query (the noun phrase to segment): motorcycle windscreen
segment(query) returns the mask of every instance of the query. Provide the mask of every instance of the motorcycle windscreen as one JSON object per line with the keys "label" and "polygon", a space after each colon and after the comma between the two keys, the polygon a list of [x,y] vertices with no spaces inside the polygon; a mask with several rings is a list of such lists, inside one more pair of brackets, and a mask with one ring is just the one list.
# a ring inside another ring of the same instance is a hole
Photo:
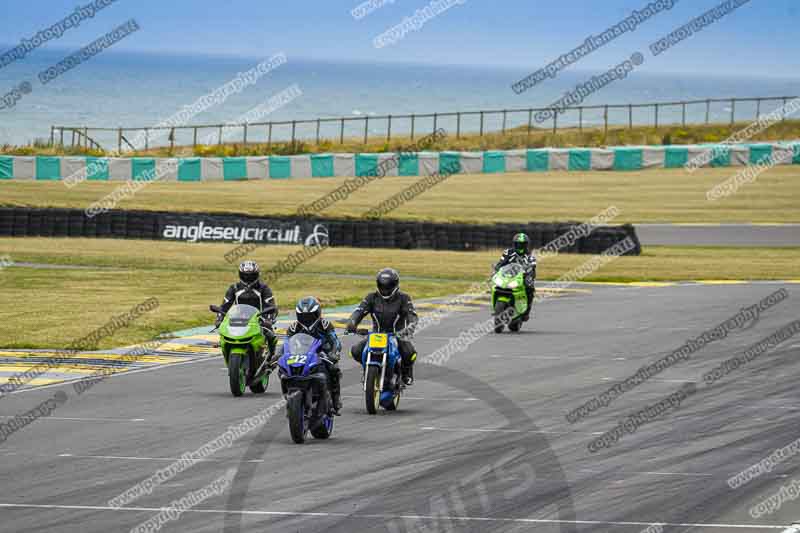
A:
{"label": "motorcycle windscreen", "polygon": [[239,304],[231,307],[228,313],[228,324],[229,334],[237,337],[246,335],[248,331],[250,319],[259,312],[258,309],[252,306],[244,304]]}
{"label": "motorcycle windscreen", "polygon": [[319,342],[316,338],[307,334],[301,333],[295,335],[288,339],[288,353],[292,355],[306,355],[315,350],[316,348],[315,343]]}
{"label": "motorcycle windscreen", "polygon": [[524,267],[518,263],[514,262],[504,266],[500,269],[499,269],[498,273],[505,278],[514,278],[525,271]]}

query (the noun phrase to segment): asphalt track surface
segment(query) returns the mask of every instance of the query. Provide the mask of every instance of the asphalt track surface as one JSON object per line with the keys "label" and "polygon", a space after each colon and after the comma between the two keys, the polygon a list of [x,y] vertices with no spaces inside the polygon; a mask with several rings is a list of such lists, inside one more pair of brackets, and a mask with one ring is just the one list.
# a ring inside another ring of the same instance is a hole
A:
{"label": "asphalt track surface", "polygon": [[[434,531],[639,532],[658,522],[669,532],[784,531],[799,515],[797,501],[786,501],[778,511],[754,520],[747,510],[800,474],[800,455],[786,460],[770,472],[733,491],[726,479],[800,437],[798,389],[800,334],[707,388],[701,374],[800,316],[800,287],[785,282],[729,285],[680,284],[667,287],[594,286],[591,291],[543,301],[521,334],[487,335],[440,367],[418,363],[416,384],[406,392],[398,412],[366,415],[355,362],[343,358],[345,406],[330,440],[292,444],[282,410],[267,423],[119,510],[107,501],[244,419],[281,400],[274,381],[265,395],[231,398],[221,359],[199,360],[111,377],[78,397],[67,384],[16,393],[0,400],[0,413],[6,417],[26,411],[62,390],[69,398],[56,411],[11,435],[0,447],[0,532],[113,532],[130,530],[186,494],[207,485],[233,467],[236,478],[224,495],[211,497],[164,526],[163,531],[219,532]],[[567,423],[565,414],[613,384],[781,287],[788,289],[790,297],[762,314],[758,321],[711,344],[575,424]],[[659,401],[689,381],[699,388],[675,410],[621,438],[615,447],[590,454],[586,444],[633,411]],[[421,354],[430,353],[487,316],[488,309],[456,314],[419,334],[416,343]]]}
{"label": "asphalt track surface", "polygon": [[794,247],[800,246],[800,224],[635,224],[636,233],[643,245],[697,246]]}

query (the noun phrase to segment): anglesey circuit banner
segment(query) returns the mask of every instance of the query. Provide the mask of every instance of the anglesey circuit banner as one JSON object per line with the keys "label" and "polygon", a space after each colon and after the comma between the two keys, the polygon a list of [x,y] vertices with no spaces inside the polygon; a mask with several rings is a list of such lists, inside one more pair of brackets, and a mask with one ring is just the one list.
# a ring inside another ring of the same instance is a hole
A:
{"label": "anglesey circuit banner", "polygon": [[222,242],[268,244],[280,244],[314,246],[327,246],[329,242],[329,232],[326,224],[297,220],[283,220],[228,216],[184,214],[161,214],[159,218],[159,224],[156,238],[161,239],[191,242]]}
{"label": "anglesey circuit banner", "polygon": [[494,250],[506,247],[516,233],[528,233],[533,248],[554,247],[561,253],[599,254],[630,237],[634,245],[626,254],[638,255],[642,249],[632,225],[586,227],[581,222],[490,224],[485,225],[384,219],[379,217],[368,219],[345,219],[298,217],[262,217],[240,214],[186,213],[110,210],[88,217],[83,209],[0,207],[0,237],[70,237],[162,240],[191,243],[202,242],[227,242],[238,246],[276,244],[311,247],[328,246],[338,247],[453,250],[457,251]]}

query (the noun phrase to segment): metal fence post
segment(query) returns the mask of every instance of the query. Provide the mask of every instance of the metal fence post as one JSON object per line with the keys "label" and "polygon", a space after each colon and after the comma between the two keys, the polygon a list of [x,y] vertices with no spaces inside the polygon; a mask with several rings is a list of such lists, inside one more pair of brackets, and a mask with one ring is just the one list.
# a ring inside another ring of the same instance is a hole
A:
{"label": "metal fence post", "polygon": [[438,118],[438,114],[436,113],[434,113],[433,120],[433,131],[435,135],[435,133],[437,129]]}
{"label": "metal fence post", "polygon": [[344,142],[344,118],[341,119],[340,132],[340,144],[343,144]]}
{"label": "metal fence post", "polygon": [[193,127],[193,149],[196,149],[197,145],[198,128],[197,127]]}
{"label": "metal fence post", "polygon": [[633,106],[629,104],[628,108],[629,112],[629,129],[632,130],[633,128]]}
{"label": "metal fence post", "polygon": [[788,100],[787,98],[783,98],[783,104],[782,111],[783,109],[782,116],[782,122],[785,122],[786,120],[786,106],[788,102]]}
{"label": "metal fence post", "polygon": [[708,125],[710,121],[710,108],[711,102],[710,100],[706,100],[706,110],[705,121],[706,125]]}
{"label": "metal fence post", "polygon": [[246,122],[243,126],[243,143],[246,147],[248,140],[248,125]]}
{"label": "metal fence post", "polygon": [[320,143],[320,128],[321,122],[320,124],[320,119],[317,119],[316,128],[316,144],[319,145]]}
{"label": "metal fence post", "polygon": [[118,154],[122,154],[122,143],[123,131],[121,127],[119,127],[118,130]]}
{"label": "metal fence post", "polygon": [[64,129],[62,126],[60,129],[60,145],[63,149],[64,143]]}
{"label": "metal fence post", "polygon": [[532,120],[533,110],[529,108],[528,113],[527,135],[526,145],[530,147],[530,140],[532,128]]}
{"label": "metal fence post", "polygon": [[507,110],[504,109],[502,112],[503,119],[502,120],[502,134],[505,135],[506,129],[507,114]]}
{"label": "metal fence post", "polygon": [[736,99],[732,99],[731,102],[731,126],[733,126],[735,122],[735,111]]}
{"label": "metal fence post", "polygon": [[221,125],[219,126],[218,127],[218,145],[222,145],[223,139],[223,126]]}
{"label": "metal fence post", "polygon": [[296,141],[296,122],[294,119],[292,122],[292,139],[291,137],[292,151],[296,150],[295,149]]}
{"label": "metal fence post", "polygon": [[391,132],[392,118],[392,114],[388,115],[387,132],[387,142],[391,142]]}
{"label": "metal fence post", "polygon": [[90,147],[89,142],[88,131],[88,127],[84,127],[84,148],[87,149]]}
{"label": "metal fence post", "polygon": [[686,102],[682,102],[682,126],[685,127],[686,127],[686,106],[687,106]]}
{"label": "metal fence post", "polygon": [[762,99],[761,98],[757,98],[757,105],[756,116],[756,120],[758,120],[760,119],[760,115],[761,103]]}
{"label": "metal fence post", "polygon": [[268,149],[272,148],[271,147],[272,139],[272,135],[273,123],[269,121],[268,126]]}
{"label": "metal fence post", "polygon": [[414,140],[415,130],[415,116],[413,113],[411,116],[411,138],[412,142]]}
{"label": "metal fence post", "polygon": [[658,129],[659,125],[659,104],[655,104],[655,129]]}
{"label": "metal fence post", "polygon": [[369,117],[365,115],[364,130],[364,145],[366,146],[368,143],[368,129]]}
{"label": "metal fence post", "polygon": [[553,115],[553,135],[556,135],[557,131],[557,122],[558,114],[556,110],[554,110]]}
{"label": "metal fence post", "polygon": [[55,136],[55,127],[53,126],[51,126],[50,135],[50,146],[51,148],[54,144]]}
{"label": "metal fence post", "polygon": [[146,151],[149,150],[149,129],[147,128],[145,128],[145,149]]}
{"label": "metal fence post", "polygon": [[459,112],[457,112],[457,139],[460,139],[461,125],[461,113]]}
{"label": "metal fence post", "polygon": [[604,111],[604,134],[607,135],[608,131],[608,116],[609,106],[605,104]]}
{"label": "metal fence post", "polygon": [[583,130],[582,119],[583,121],[583,107],[579,107],[579,131],[582,132]]}
{"label": "metal fence post", "polygon": [[480,137],[484,136],[483,135],[484,129],[484,113],[482,110],[480,113]]}

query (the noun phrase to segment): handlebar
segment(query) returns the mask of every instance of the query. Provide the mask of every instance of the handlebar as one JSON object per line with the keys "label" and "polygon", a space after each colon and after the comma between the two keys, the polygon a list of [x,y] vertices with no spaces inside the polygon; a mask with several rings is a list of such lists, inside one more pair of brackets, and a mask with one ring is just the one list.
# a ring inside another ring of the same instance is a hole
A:
{"label": "handlebar", "polygon": [[366,328],[357,328],[355,332],[350,332],[346,331],[342,334],[345,336],[354,335],[364,336],[368,336],[370,334],[370,330]]}

